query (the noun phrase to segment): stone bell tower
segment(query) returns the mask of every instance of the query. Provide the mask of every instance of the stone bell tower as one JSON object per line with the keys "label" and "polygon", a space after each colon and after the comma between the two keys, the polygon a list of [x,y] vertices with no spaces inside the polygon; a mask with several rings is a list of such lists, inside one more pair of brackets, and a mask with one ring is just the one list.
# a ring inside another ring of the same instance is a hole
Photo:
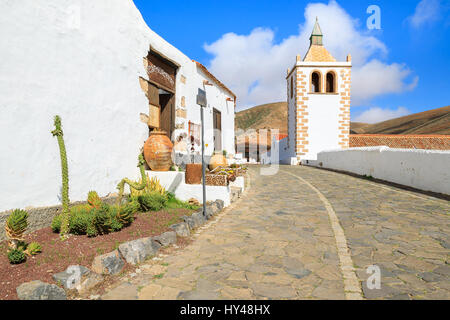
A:
{"label": "stone bell tower", "polygon": [[339,62],[331,55],[323,45],[323,35],[317,19],[310,38],[310,46],[303,61],[300,55],[297,56],[296,62],[292,70],[288,70],[287,78],[288,96],[288,144],[291,156],[291,163],[297,163],[303,160],[316,160],[319,152],[330,149],[344,149],[349,147],[350,118],[351,80],[351,56],[347,55],[347,61]]}

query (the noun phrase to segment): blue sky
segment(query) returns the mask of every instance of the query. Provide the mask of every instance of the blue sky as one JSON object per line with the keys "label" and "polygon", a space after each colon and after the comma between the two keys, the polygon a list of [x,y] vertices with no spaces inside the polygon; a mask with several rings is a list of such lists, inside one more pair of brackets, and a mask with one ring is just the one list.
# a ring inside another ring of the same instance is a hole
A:
{"label": "blue sky", "polygon": [[[344,60],[347,53],[352,53],[354,64],[353,74],[352,121],[373,122],[450,105],[450,0],[385,0],[297,1],[289,0],[267,1],[262,0],[196,1],[164,1],[134,0],[149,27],[190,57],[202,63],[238,95],[238,111],[258,104],[285,100],[285,69],[293,65],[296,54],[305,55],[314,20],[317,15],[324,34],[324,45],[339,60]],[[366,11],[371,4],[379,6],[381,13],[381,30],[369,30],[365,24],[370,15]]]}

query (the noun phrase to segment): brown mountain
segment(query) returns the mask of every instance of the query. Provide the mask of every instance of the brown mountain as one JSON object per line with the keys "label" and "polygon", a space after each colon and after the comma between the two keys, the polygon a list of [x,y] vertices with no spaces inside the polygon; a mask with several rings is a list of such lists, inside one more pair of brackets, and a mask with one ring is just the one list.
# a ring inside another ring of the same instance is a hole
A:
{"label": "brown mountain", "polygon": [[[394,119],[374,124],[351,122],[351,132],[357,134],[393,134],[416,135],[450,135],[450,106],[435,109]],[[259,129],[278,128],[283,135],[287,133],[287,102],[277,102],[254,107],[237,113],[235,122],[236,128],[245,129]]]}
{"label": "brown mountain", "polygon": [[370,125],[366,125],[358,123],[356,126],[352,122],[351,130],[360,134],[392,134],[415,135],[450,135],[450,106],[435,109],[402,117]]}
{"label": "brown mountain", "polygon": [[277,102],[275,103],[271,103],[258,106],[236,113],[235,124],[235,129],[241,129],[245,130],[250,129],[279,129],[281,134],[287,134],[287,102]]}

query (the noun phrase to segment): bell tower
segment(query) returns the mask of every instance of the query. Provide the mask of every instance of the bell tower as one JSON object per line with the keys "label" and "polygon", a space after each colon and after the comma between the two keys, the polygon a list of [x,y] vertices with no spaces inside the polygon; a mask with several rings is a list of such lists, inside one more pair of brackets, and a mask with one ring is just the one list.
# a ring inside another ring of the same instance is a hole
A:
{"label": "bell tower", "polygon": [[322,151],[332,149],[344,149],[349,147],[350,121],[351,77],[351,56],[348,55],[346,61],[340,62],[335,59],[323,45],[323,35],[317,18],[310,39],[310,46],[303,60],[298,54],[296,62],[292,69],[288,70],[287,78],[288,98],[288,147],[293,158],[289,159],[291,163],[298,163],[305,160],[317,160],[317,154]]}

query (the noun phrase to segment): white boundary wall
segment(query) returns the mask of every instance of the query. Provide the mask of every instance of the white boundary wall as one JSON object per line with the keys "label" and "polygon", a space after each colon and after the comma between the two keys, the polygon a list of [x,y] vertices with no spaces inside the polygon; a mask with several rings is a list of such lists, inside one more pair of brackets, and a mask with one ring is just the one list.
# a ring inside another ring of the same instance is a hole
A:
{"label": "white boundary wall", "polygon": [[354,173],[360,175],[371,176],[375,178],[416,188],[425,191],[430,191],[450,195],[450,151],[430,150],[398,149],[393,149],[386,147],[367,147],[365,148],[352,148],[345,150],[336,150],[324,151],[318,154],[318,160],[308,163],[315,166]]}

